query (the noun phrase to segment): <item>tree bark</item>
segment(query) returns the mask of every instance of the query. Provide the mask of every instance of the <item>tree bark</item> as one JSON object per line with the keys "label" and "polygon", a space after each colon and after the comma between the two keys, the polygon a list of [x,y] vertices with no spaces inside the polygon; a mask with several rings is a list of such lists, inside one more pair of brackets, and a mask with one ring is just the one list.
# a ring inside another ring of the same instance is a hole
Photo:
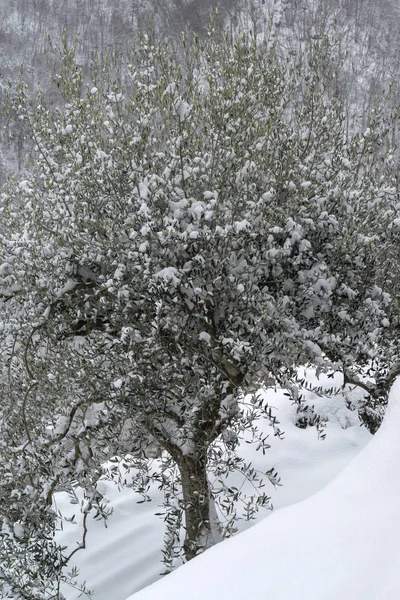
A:
{"label": "tree bark", "polygon": [[205,448],[201,453],[195,456],[191,455],[182,455],[178,462],[181,478],[186,526],[186,533],[183,547],[186,559],[189,561],[206,548],[214,544],[216,541],[213,531],[213,525],[210,521],[210,493],[207,475],[207,452]]}

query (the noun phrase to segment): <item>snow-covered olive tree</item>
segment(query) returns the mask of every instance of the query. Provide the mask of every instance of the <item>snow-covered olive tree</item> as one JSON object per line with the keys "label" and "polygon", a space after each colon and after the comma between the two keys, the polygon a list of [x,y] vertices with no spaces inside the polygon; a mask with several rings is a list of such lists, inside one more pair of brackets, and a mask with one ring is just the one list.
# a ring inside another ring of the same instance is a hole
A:
{"label": "snow-covered olive tree", "polygon": [[[94,65],[89,83],[75,63],[73,49],[64,47],[55,79],[55,104],[30,96],[23,84],[10,92],[10,105],[36,146],[31,169],[22,180],[12,181],[1,197],[0,264],[1,321],[0,462],[0,589],[16,598],[58,598],[68,559],[66,550],[58,546],[53,534],[57,517],[53,496],[59,489],[74,494],[77,485],[84,489],[83,513],[107,511],[96,485],[107,458],[129,455],[138,467],[141,451],[150,445],[179,469],[185,532],[184,552],[188,560],[216,540],[218,523],[207,470],[224,468],[222,445],[233,451],[241,428],[248,426],[260,404],[255,397],[253,411],[244,411],[239,403],[245,392],[254,392],[265,374],[289,386],[297,364],[308,362],[320,368],[353,369],[370,361],[390,323],[391,297],[384,287],[382,243],[394,211],[396,191],[381,176],[381,162],[386,159],[384,129],[377,119],[367,131],[346,137],[341,106],[326,98],[325,68],[330,42],[314,47],[303,65],[280,61],[273,48],[248,35],[232,43],[212,32],[204,42],[183,43],[183,55],[149,35],[138,41],[126,59],[110,56]],[[160,466],[163,486],[168,475]],[[228,469],[236,463],[230,454]],[[274,483],[275,472],[266,473]]]}

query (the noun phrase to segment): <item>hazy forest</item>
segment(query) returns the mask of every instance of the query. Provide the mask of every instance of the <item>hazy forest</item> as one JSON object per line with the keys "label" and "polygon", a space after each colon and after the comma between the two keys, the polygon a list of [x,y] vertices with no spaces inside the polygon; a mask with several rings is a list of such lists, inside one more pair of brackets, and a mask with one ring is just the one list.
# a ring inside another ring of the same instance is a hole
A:
{"label": "hazy forest", "polygon": [[[272,31],[283,52],[297,52],[299,48],[316,40],[329,31],[336,33],[338,40],[337,56],[346,63],[338,78],[336,92],[345,103],[349,119],[367,120],[370,111],[384,89],[391,84],[396,90],[399,80],[399,7],[396,0],[299,0],[229,0],[216,3],[211,0],[169,0],[165,2],[146,0],[65,0],[58,1],[49,0],[2,0],[0,7],[0,66],[3,85],[10,79],[17,80],[23,64],[24,80],[34,87],[46,90],[52,59],[44,53],[49,47],[48,40],[56,44],[64,27],[71,41],[77,35],[78,63],[86,69],[95,53],[111,49],[119,53],[128,48],[135,33],[146,30],[151,21],[161,37],[180,39],[182,31],[194,31],[203,36],[207,30],[212,9],[218,7],[220,18],[232,33],[242,30]],[[6,130],[0,176],[3,181],[6,172],[22,168],[26,152],[23,134],[15,130],[15,126],[7,122],[4,115],[0,115],[2,125]]]}

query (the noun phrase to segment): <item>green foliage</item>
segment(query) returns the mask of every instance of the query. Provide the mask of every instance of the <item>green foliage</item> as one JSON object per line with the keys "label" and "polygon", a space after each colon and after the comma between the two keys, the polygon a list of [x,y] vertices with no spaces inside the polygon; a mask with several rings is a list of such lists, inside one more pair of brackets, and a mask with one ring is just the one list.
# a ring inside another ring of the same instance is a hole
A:
{"label": "green foliage", "polygon": [[[378,117],[367,131],[347,136],[342,106],[326,96],[328,82],[320,65],[331,58],[328,38],[314,48],[304,69],[277,57],[274,47],[252,35],[237,37],[233,43],[213,30],[204,42],[183,43],[184,54],[178,58],[175,46],[157,41],[152,33],[138,39],[128,57],[102,56],[88,84],[69,47],[64,45],[55,81],[61,105],[47,103],[42,93],[32,101],[24,84],[9,92],[9,102],[35,146],[35,167],[25,179],[13,181],[2,197],[1,264],[0,268],[2,371],[0,394],[0,520],[3,524],[0,554],[6,556],[0,582],[18,598],[47,599],[57,597],[68,560],[67,552],[55,543],[53,533],[58,519],[52,504],[54,492],[83,490],[82,512],[108,517],[107,503],[95,487],[103,472],[101,464],[111,457],[130,455],[130,466],[140,469],[135,488],[145,496],[149,478],[159,477],[166,493],[166,564],[169,569],[175,556],[184,512],[186,532],[184,551],[188,559],[215,541],[216,530],[229,536],[234,530],[240,492],[226,485],[228,472],[238,468],[262,491],[243,502],[248,518],[269,500],[259,475],[234,452],[241,433],[249,429],[263,452],[269,445],[254,424],[263,415],[280,435],[271,411],[254,396],[250,409],[242,404],[243,392],[254,393],[265,372],[287,387],[293,396],[296,366],[308,361],[320,370],[349,369],[370,364],[384,338],[387,350],[392,348],[391,321],[396,312],[382,269],[382,243],[391,257],[393,241],[387,234],[397,217],[397,188],[384,178],[386,128]],[[160,449],[160,472],[149,475],[143,455],[152,444]],[[225,529],[212,516],[213,502],[227,521]],[[171,474],[179,467],[182,497]],[[263,477],[278,485],[278,475],[271,469]],[[208,474],[217,474],[217,487],[210,490]]]}

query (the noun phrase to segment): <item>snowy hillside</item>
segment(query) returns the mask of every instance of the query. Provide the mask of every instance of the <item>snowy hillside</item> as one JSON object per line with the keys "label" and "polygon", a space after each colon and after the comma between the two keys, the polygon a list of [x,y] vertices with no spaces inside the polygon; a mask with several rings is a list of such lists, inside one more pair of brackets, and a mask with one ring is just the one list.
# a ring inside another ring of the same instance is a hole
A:
{"label": "snowy hillside", "polygon": [[276,512],[250,530],[211,549],[160,582],[133,596],[128,600],[187,600],[189,588],[191,600],[241,600],[246,597],[261,600],[392,600],[400,598],[400,579],[398,567],[400,560],[399,536],[400,532],[399,502],[400,482],[398,475],[400,452],[400,378],[392,388],[387,416],[380,430],[369,444],[333,482],[320,492],[303,502]]}
{"label": "snowy hillside", "polygon": [[[296,426],[296,409],[281,390],[270,390],[264,392],[275,411],[285,436],[283,440],[272,436],[268,440],[272,448],[264,455],[255,451],[254,445],[241,444],[240,453],[258,469],[264,470],[275,466],[282,480],[282,486],[274,488],[267,484],[267,491],[276,509],[301,501],[324,487],[367,443],[371,437],[365,428],[361,427],[356,413],[346,408],[346,402],[355,399],[360,393],[347,391],[344,395],[327,399],[308,392],[307,401],[315,406],[316,411],[323,418],[328,418],[325,440],[320,440],[314,427],[302,429]],[[163,500],[163,494],[153,485],[151,503],[136,504],[140,497],[134,495],[130,489],[120,491],[110,482],[103,482],[103,490],[114,510],[105,530],[103,523],[90,520],[88,530],[87,549],[76,554],[74,564],[80,568],[80,579],[85,579],[89,588],[95,591],[93,600],[124,600],[130,594],[157,580],[162,572],[161,553],[164,531],[163,520],[153,514],[161,511],[160,506]],[[73,548],[81,533],[76,526],[69,525],[60,535],[60,540]],[[64,514],[72,515],[78,507],[69,504],[68,496],[59,494],[56,502]],[[68,589],[67,600],[78,599],[79,593]],[[242,520],[239,524],[241,530],[248,528],[251,523]],[[258,518],[268,517],[273,513],[261,511]],[[244,482],[236,478],[231,484],[239,486]],[[332,386],[332,379],[325,379],[326,386]],[[338,386],[341,379],[337,378],[334,383]],[[248,485],[248,495],[253,491]]]}

